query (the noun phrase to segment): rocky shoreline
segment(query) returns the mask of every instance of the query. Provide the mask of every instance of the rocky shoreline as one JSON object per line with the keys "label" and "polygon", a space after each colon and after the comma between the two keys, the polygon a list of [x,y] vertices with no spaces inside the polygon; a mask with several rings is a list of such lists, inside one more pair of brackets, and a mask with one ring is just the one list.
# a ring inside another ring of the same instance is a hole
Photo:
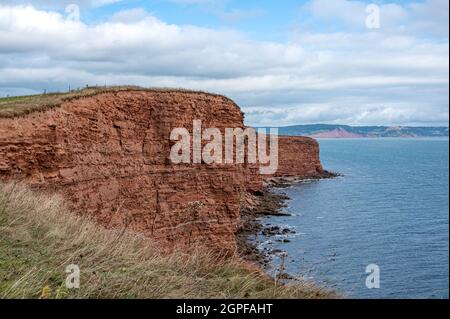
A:
{"label": "rocky shoreline", "polygon": [[[265,180],[263,191],[252,194],[247,194],[244,199],[244,203],[241,210],[241,221],[236,236],[239,256],[246,261],[256,264],[263,269],[267,269],[272,258],[276,254],[283,253],[279,250],[259,249],[258,246],[257,236],[262,235],[269,237],[280,235],[294,234],[296,232],[291,229],[272,225],[263,225],[261,218],[268,216],[287,216],[291,215],[282,211],[286,206],[285,202],[290,199],[287,195],[274,193],[272,189],[290,187],[291,185],[309,180],[316,180],[333,178],[341,175],[339,174],[325,171],[320,175],[312,178],[292,177],[273,177]],[[279,239],[288,242],[290,239]]]}

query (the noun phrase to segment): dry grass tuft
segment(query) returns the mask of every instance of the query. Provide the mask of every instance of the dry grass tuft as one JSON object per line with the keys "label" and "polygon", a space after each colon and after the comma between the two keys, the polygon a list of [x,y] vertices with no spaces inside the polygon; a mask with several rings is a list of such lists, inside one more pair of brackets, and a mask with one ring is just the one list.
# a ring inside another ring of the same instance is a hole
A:
{"label": "dry grass tuft", "polygon": [[[151,240],[139,234],[121,230],[107,230],[97,225],[86,217],[79,216],[69,211],[60,197],[31,191],[24,187],[13,184],[0,184],[0,298],[323,298],[334,297],[333,293],[307,284],[292,286],[279,285],[259,272],[251,270],[238,259],[224,259],[199,248],[189,253],[177,251],[164,256],[153,244]],[[66,277],[65,268],[71,264],[78,265],[81,272],[79,289],[67,289],[65,283]]]}

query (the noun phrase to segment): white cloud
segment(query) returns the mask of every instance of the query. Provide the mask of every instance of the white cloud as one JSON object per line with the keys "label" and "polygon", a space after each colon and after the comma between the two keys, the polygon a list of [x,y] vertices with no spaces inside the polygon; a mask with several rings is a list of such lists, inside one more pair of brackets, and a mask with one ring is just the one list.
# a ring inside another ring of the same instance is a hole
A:
{"label": "white cloud", "polygon": [[[379,31],[393,33],[431,35],[448,37],[449,4],[448,0],[425,0],[422,2],[403,4],[391,3],[379,4],[381,28]],[[344,28],[352,30],[367,31],[365,22],[367,17],[366,8],[373,1],[325,0],[312,0],[301,6],[300,11],[302,17],[309,16],[312,21],[328,24],[331,28],[340,29]]]}
{"label": "white cloud", "polygon": [[44,7],[48,9],[52,8],[59,9],[65,8],[69,5],[73,4],[77,5],[81,7],[100,7],[123,1],[124,0],[0,0],[0,4],[23,5],[27,5],[40,6]]}
{"label": "white cloud", "polygon": [[[96,84],[134,84],[146,86],[164,86],[193,88],[226,94],[237,101],[247,113],[248,124],[270,124],[275,125],[311,122],[339,122],[351,124],[383,124],[448,123],[448,39],[436,41],[410,33],[387,32],[336,32],[330,33],[298,32],[290,43],[254,41],[235,31],[203,28],[187,25],[167,24],[139,8],[114,14],[108,21],[91,25],[81,22],[68,21],[62,14],[51,11],[38,10],[30,6],[0,6],[0,95],[46,90],[58,90]],[[425,16],[427,11],[420,7],[413,9]]]}
{"label": "white cloud", "polygon": [[135,9],[124,10],[116,13],[109,19],[111,22],[122,23],[134,23],[138,21],[141,21],[148,17],[148,13],[143,9],[139,8],[133,8]]}
{"label": "white cloud", "polygon": [[449,36],[449,0],[427,0],[424,2],[416,3],[409,6],[412,12],[412,17],[411,30],[418,33],[425,34],[430,33],[438,36],[447,37]]}

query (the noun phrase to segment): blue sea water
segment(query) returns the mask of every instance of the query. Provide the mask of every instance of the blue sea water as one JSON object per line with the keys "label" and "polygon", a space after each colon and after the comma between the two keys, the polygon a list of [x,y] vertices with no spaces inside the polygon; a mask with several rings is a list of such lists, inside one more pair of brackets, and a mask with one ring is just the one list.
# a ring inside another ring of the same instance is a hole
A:
{"label": "blue sea water", "polygon": [[[269,217],[263,220],[263,224],[278,225],[294,228],[297,234],[288,235],[290,242],[282,243],[273,238],[260,237],[261,247],[285,250],[289,256],[285,260],[288,272],[300,275],[317,283],[333,288],[350,298],[449,298],[449,143],[448,139],[325,139],[320,141],[322,163],[326,169],[341,173],[345,176],[332,179],[300,183],[289,188],[275,190],[291,197],[285,210],[293,215],[285,217]],[[380,270],[380,288],[368,289],[366,285],[366,267],[370,264],[377,264]],[[280,260],[276,259],[272,262],[275,269]]]}

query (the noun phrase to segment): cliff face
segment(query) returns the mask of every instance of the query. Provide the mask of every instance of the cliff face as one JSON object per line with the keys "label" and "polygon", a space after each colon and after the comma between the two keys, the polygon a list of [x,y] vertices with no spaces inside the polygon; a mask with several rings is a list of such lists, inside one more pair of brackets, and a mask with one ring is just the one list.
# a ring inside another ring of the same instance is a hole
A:
{"label": "cliff face", "polygon": [[[34,188],[58,192],[70,200],[71,205],[79,212],[89,214],[106,227],[127,227],[141,232],[159,241],[166,247],[171,247],[175,244],[188,245],[197,241],[230,254],[235,252],[235,233],[239,220],[240,205],[246,190],[252,191],[261,190],[262,180],[255,167],[251,168],[240,165],[172,164],[169,158],[171,145],[170,132],[176,127],[184,127],[191,131],[193,120],[201,119],[204,127],[228,128],[243,127],[243,115],[235,103],[222,96],[194,92],[164,91],[122,91],[124,92],[105,93],[65,102],[61,106],[42,112],[35,112],[19,118],[0,119],[0,180],[20,180]],[[321,169],[317,144],[311,139],[286,137],[280,140],[280,175],[313,175]]]}
{"label": "cliff face", "polygon": [[317,141],[308,137],[286,136],[279,136],[279,162],[278,169],[274,176],[278,177],[283,176],[292,176],[304,178],[320,178],[327,174],[324,170],[320,162],[319,145]]}

